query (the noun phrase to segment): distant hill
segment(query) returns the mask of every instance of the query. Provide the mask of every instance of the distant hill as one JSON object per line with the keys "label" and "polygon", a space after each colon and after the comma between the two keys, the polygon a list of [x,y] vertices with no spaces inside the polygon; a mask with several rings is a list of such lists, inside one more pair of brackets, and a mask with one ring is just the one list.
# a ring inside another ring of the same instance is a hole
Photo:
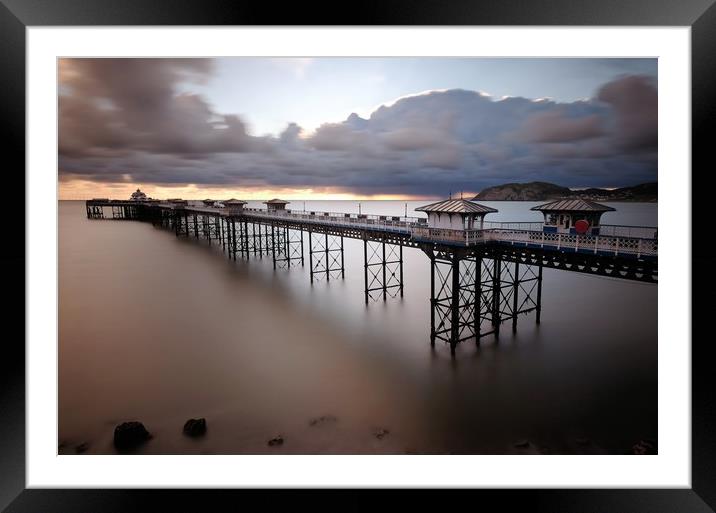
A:
{"label": "distant hill", "polygon": [[537,201],[568,196],[572,193],[568,188],[545,182],[531,182],[529,183],[510,183],[496,186],[485,189],[475,196],[475,199],[486,201]]}
{"label": "distant hill", "polygon": [[474,200],[491,201],[545,201],[554,199],[575,198],[587,199],[597,201],[623,201],[656,202],[658,197],[658,186],[657,182],[641,184],[635,186],[612,189],[589,188],[582,190],[574,190],[554,184],[545,182],[531,182],[527,183],[510,183],[487,188],[476,195]]}

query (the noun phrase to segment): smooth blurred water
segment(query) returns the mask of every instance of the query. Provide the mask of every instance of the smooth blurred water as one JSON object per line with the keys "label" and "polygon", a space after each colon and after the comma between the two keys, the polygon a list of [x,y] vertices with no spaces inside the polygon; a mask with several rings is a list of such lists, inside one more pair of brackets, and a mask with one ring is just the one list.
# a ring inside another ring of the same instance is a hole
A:
{"label": "smooth blurred water", "polygon": [[[544,269],[542,325],[536,326],[533,315],[520,317],[516,336],[505,328],[498,343],[488,336],[477,349],[473,343],[460,344],[454,360],[445,345],[429,349],[429,260],[419,250],[405,248],[405,298],[364,304],[362,242],[345,238],[345,280],[309,282],[309,266],[273,271],[270,258],[230,262],[216,245],[176,238],[172,233],[141,222],[86,220],[84,202],[59,203],[59,452],[74,453],[76,444],[89,443],[89,453],[112,453],[112,428],[124,420],[141,420],[155,437],[138,452],[157,453],[626,453],[641,438],[657,438],[657,286]],[[613,203],[617,211],[604,214],[603,224],[657,225],[657,204]],[[500,210],[488,220],[531,221],[542,219],[529,202],[484,202]],[[363,201],[359,209],[366,214],[404,215],[405,202]],[[194,440],[181,436],[185,419],[206,416],[209,428],[206,438]],[[306,202],[306,210],[358,212],[358,202]],[[279,433],[286,439],[281,447],[268,447],[266,441]],[[310,419],[328,415],[338,419],[311,426]],[[419,215],[411,210],[427,202],[408,202],[408,215]],[[373,435],[380,428],[391,432],[380,439]],[[303,211],[303,202],[292,202],[290,209]],[[529,447],[515,447],[516,440],[529,440]]]}

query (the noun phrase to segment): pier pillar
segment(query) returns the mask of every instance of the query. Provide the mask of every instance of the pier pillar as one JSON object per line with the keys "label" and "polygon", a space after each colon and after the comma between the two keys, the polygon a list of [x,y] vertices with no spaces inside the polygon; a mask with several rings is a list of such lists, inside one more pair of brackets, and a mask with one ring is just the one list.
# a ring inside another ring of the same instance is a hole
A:
{"label": "pier pillar", "polygon": [[271,248],[273,265],[273,269],[276,270],[276,235],[276,228],[274,224],[272,222],[271,227]]}
{"label": "pier pillar", "polygon": [[542,304],[541,300],[542,292],[542,282],[543,268],[540,264],[538,267],[537,292],[536,304],[535,308],[536,312],[536,324],[540,324],[541,320],[541,314]]}
{"label": "pier pillar", "polygon": [[220,223],[220,218],[218,215],[213,217],[213,223],[215,231],[215,238],[217,239],[218,243],[223,245],[223,238],[222,229]]}
{"label": "pier pillar", "polygon": [[245,219],[243,222],[243,228],[242,235],[243,233],[244,242],[242,245],[242,254],[248,261],[249,257],[249,244],[248,227],[248,223]]}
{"label": "pier pillar", "polygon": [[457,344],[464,340],[477,337],[475,329],[478,325],[475,321],[476,266],[475,258],[468,252],[463,250],[437,251],[431,248],[424,249],[431,261],[431,323],[430,342],[433,347],[436,340],[440,340],[450,345],[451,354],[454,355]]}
{"label": "pier pillar", "polygon": [[275,267],[282,269],[304,264],[303,259],[304,252],[303,247],[303,231],[292,229],[287,226],[277,226],[273,228],[275,251],[274,263]]}
{"label": "pier pillar", "polygon": [[384,239],[371,240],[364,236],[363,242],[364,248],[364,294],[366,305],[371,300],[376,300],[381,297],[384,301],[389,297],[403,296],[403,253],[402,242],[395,244],[388,242]]}
{"label": "pier pillar", "polygon": [[492,285],[492,313],[491,318],[495,339],[499,339],[501,322],[500,309],[501,287],[502,262],[499,258],[495,258],[493,266]]}
{"label": "pier pillar", "polygon": [[221,242],[222,246],[222,251],[226,252],[226,240],[227,242],[226,235],[226,222],[225,218],[221,217],[217,217],[217,218],[220,223]]}
{"label": "pier pillar", "polygon": [[344,277],[343,235],[331,235],[327,233],[315,233],[309,229],[309,256],[311,283],[316,279],[321,279],[325,277],[326,281],[330,281],[330,277]]}
{"label": "pier pillar", "polygon": [[517,328],[517,315],[535,311],[539,314],[541,306],[541,267],[502,260],[499,255],[456,249],[437,250],[423,247],[431,262],[430,295],[431,314],[430,321],[430,344],[434,347],[436,339],[448,343],[453,354],[458,343],[473,338],[479,347],[481,337],[492,334],[498,340],[501,322],[512,320],[513,333]]}
{"label": "pier pillar", "polygon": [[435,321],[436,303],[435,296],[435,259],[432,251],[428,254],[431,264],[431,278],[430,283],[431,287],[430,298],[430,343],[431,347],[434,347],[436,338]]}
{"label": "pier pillar", "polygon": [[476,274],[474,282],[474,297],[473,306],[474,312],[473,319],[473,332],[476,334],[475,337],[476,346],[480,347],[480,328],[482,317],[482,302],[483,297],[482,286],[482,276],[483,260],[481,256],[477,256],[475,260],[475,270]]}
{"label": "pier pillar", "polygon": [[514,269],[515,273],[512,294],[512,329],[513,335],[517,330],[517,320],[519,288],[519,262],[514,263]]}
{"label": "pier pillar", "polygon": [[309,262],[310,278],[310,282],[313,283],[314,279],[313,253],[312,247],[313,235],[312,231],[309,228],[308,232],[309,242]]}
{"label": "pier pillar", "polygon": [[234,262],[236,259],[237,248],[236,227],[236,223],[234,218],[231,218],[231,251],[233,258]]}
{"label": "pier pillar", "polygon": [[460,264],[461,260],[459,255],[453,255],[451,272],[452,284],[451,313],[451,332],[449,341],[451,354],[454,356],[457,344],[460,340],[461,330],[460,331],[461,309],[460,301],[462,298],[460,291]]}

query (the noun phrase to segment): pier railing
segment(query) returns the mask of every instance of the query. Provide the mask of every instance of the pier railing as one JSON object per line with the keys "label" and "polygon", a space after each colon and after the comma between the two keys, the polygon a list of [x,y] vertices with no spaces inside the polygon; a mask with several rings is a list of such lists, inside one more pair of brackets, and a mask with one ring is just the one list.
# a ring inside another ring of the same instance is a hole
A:
{"label": "pier railing", "polygon": [[411,230],[411,238],[421,241],[430,242],[434,241],[469,246],[487,241],[486,235],[490,230],[460,230],[439,228],[419,227],[413,227]]}
{"label": "pier railing", "polygon": [[263,219],[288,219],[317,224],[329,224],[341,227],[372,228],[407,233],[415,226],[424,226],[428,223],[426,218],[398,216],[329,212],[321,211],[299,211],[283,210],[269,211],[264,209],[244,208],[242,214],[251,217]]}
{"label": "pier railing", "polygon": [[430,228],[412,228],[411,235],[415,240],[436,241],[466,246],[493,241],[508,244],[597,254],[604,255],[626,255],[640,257],[657,257],[658,243],[656,239],[650,239],[634,237],[581,235],[554,233],[546,233],[542,231],[507,229],[457,230]]}
{"label": "pier railing", "polygon": [[[602,224],[598,226],[599,232],[599,236],[606,237],[636,238],[653,239],[657,238],[657,227],[621,225],[610,225]],[[544,224],[541,222],[507,222],[486,221],[482,224],[483,229],[504,229],[513,230],[542,231]]]}
{"label": "pier railing", "polygon": [[488,221],[484,221],[482,225],[482,229],[511,229],[520,230],[543,231],[543,222],[506,222]]}
{"label": "pier railing", "polygon": [[603,224],[599,226],[599,236],[634,238],[653,239],[657,239],[657,228],[655,227],[636,226],[616,225],[607,225]]}

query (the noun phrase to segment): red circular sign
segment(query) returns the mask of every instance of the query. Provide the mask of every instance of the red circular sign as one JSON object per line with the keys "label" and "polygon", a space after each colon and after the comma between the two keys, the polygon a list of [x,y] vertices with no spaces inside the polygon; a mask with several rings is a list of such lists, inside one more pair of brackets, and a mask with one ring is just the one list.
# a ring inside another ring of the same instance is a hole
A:
{"label": "red circular sign", "polygon": [[586,233],[589,229],[590,226],[588,221],[584,220],[579,220],[575,222],[575,229],[577,233],[582,234]]}

